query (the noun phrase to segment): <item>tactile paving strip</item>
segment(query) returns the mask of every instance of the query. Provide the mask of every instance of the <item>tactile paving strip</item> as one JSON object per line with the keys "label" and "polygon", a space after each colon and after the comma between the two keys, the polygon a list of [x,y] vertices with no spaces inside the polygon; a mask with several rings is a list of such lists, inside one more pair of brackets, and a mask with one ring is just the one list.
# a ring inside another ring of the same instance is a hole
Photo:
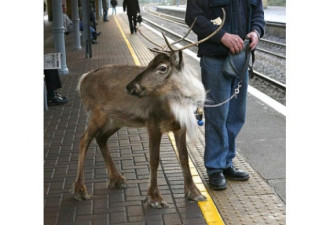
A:
{"label": "tactile paving strip", "polygon": [[209,192],[218,208],[219,211],[226,224],[231,224],[235,225],[240,224],[244,225],[255,224],[275,224],[280,225],[285,224],[286,213],[285,212],[285,205],[270,187],[244,159],[239,153],[234,160],[234,165],[250,173],[250,180],[242,182],[227,180],[228,189],[221,191],[215,191],[207,186],[208,179],[203,160],[204,154],[204,129],[200,127],[201,137],[195,144],[189,143],[188,151]]}

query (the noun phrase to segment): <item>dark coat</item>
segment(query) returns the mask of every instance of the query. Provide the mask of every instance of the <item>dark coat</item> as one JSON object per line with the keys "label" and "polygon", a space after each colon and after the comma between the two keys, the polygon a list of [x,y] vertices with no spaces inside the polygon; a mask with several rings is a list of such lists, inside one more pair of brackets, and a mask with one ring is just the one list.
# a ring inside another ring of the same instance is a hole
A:
{"label": "dark coat", "polygon": [[196,23],[194,26],[193,30],[198,36],[198,41],[206,37],[216,30],[218,26],[215,25],[210,21],[218,17],[223,18],[221,7],[224,8],[226,12],[226,19],[223,28],[214,36],[207,41],[198,45],[198,56],[204,55],[215,56],[226,56],[230,50],[219,41],[226,32],[232,34],[237,34],[243,39],[245,35],[253,30],[257,30],[262,38],[265,24],[262,0],[187,0],[187,6],[185,20],[190,27],[196,17],[197,18]]}
{"label": "dark coat", "polygon": [[138,0],[124,0],[123,5],[123,9],[125,12],[127,7],[127,14],[130,15],[135,15],[140,12],[139,4]]}
{"label": "dark coat", "polygon": [[102,0],[102,5],[103,9],[107,9],[106,10],[109,8],[108,3],[108,1],[106,0]]}
{"label": "dark coat", "polygon": [[118,3],[117,0],[111,0],[110,5],[111,3],[112,7],[116,7]]}

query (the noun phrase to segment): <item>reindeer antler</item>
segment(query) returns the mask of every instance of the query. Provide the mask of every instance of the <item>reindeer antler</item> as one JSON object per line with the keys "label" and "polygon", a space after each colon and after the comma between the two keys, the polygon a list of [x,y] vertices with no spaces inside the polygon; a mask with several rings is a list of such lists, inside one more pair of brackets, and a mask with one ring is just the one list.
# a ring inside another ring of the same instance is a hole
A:
{"label": "reindeer antler", "polygon": [[150,40],[149,38],[144,35],[140,29],[140,28],[137,27],[138,32],[147,40],[151,43],[160,48],[163,49],[163,47]]}
{"label": "reindeer antler", "polygon": [[[142,36],[151,43],[160,48],[161,49],[151,49],[149,48],[150,51],[160,53],[167,53],[171,54],[185,49],[202,43],[208,40],[216,34],[223,26],[225,22],[226,17],[226,13],[224,9],[222,8],[223,15],[223,19],[222,22],[218,28],[208,36],[201,40],[187,45],[182,47],[178,49],[174,49],[173,46],[174,44],[178,43],[186,38],[191,31],[195,24],[197,18],[195,18],[187,33],[180,39],[172,43],[170,43],[164,33],[162,33],[163,36],[166,43],[166,45],[165,46],[161,46],[152,41],[142,33],[142,32],[138,27],[137,29]],[[166,51],[165,49],[169,47],[170,51]]]}
{"label": "reindeer antler", "polygon": [[[201,40],[187,45],[182,47],[182,48],[177,49],[173,49],[172,46],[175,42],[174,42],[171,44],[169,42],[167,39],[167,37],[163,34],[164,39],[172,53],[183,50],[190,47],[200,44],[206,41],[215,35],[223,26],[225,22],[226,14],[224,9],[222,8],[223,15],[223,19],[221,24],[220,25],[215,31],[208,36]],[[194,26],[194,23],[193,24]],[[192,26],[191,27],[192,29]]]}
{"label": "reindeer antler", "polygon": [[[194,26],[196,22],[197,18],[195,18],[192,24],[189,28],[189,29],[185,35],[183,37],[176,41],[171,43],[171,45],[173,45],[180,42],[186,38],[191,31]],[[164,46],[163,45],[163,49],[167,49],[165,48],[168,47],[168,45]]]}
{"label": "reindeer antler", "polygon": [[165,53],[169,54],[173,52],[170,51],[162,50],[154,48],[153,49],[149,48],[148,49],[152,52],[161,53]]}
{"label": "reindeer antler", "polygon": [[[164,50],[168,47],[168,45],[162,46],[159,45],[152,41],[146,36],[144,35],[140,29],[140,28],[137,27],[138,32],[148,41],[161,49],[162,50],[156,49],[151,49],[149,48],[150,51],[159,53],[164,52],[166,52],[171,53],[169,52]],[[191,26],[186,34],[180,39],[172,43],[171,45],[173,45],[180,42],[181,41],[186,38],[191,31],[194,25],[195,25],[196,19],[197,18],[195,18]],[[162,32],[163,36],[165,35]]]}

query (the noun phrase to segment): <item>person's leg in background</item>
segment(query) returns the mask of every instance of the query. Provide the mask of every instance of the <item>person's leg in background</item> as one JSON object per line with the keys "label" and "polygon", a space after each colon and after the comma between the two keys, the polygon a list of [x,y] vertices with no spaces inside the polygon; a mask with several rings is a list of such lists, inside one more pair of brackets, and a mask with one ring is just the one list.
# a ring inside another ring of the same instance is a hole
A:
{"label": "person's leg in background", "polygon": [[64,104],[68,102],[68,100],[66,96],[62,96],[56,92],[57,89],[62,88],[62,86],[60,78],[57,69],[53,69],[51,70],[44,70],[45,80],[47,91],[47,102],[49,106]]}
{"label": "person's leg in background", "polygon": [[134,14],[132,19],[134,24],[133,32],[134,31],[136,34],[137,30],[136,28],[137,24],[137,14]]}
{"label": "person's leg in background", "polygon": [[110,20],[107,19],[108,13],[108,8],[104,8],[103,15],[103,20],[104,22],[108,22]]}
{"label": "person's leg in background", "polygon": [[127,14],[130,28],[131,34],[135,33],[134,32],[133,21],[133,16],[129,14]]}
{"label": "person's leg in background", "polygon": [[[97,36],[98,36],[102,33],[100,32],[96,33],[96,32],[92,26],[90,26],[90,39],[92,43],[93,44],[97,44]],[[80,21],[79,26],[81,33],[83,30],[83,25],[82,21]]]}

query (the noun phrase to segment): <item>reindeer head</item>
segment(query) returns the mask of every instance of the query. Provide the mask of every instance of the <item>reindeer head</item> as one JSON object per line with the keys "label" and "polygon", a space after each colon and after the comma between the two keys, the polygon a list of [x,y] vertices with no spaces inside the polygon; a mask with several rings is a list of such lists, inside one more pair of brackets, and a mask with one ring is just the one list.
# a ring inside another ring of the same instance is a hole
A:
{"label": "reindeer head", "polygon": [[135,77],[126,87],[129,94],[141,97],[146,96],[159,96],[170,91],[175,91],[173,80],[177,79],[170,79],[181,75],[184,67],[182,52],[185,49],[199,44],[206,41],[212,37],[223,27],[225,20],[225,13],[224,9],[222,9],[224,17],[221,24],[215,31],[205,38],[197,42],[192,43],[182,47],[176,50],[173,45],[181,41],[189,34],[193,27],[197,19],[195,19],[185,36],[178,40],[170,44],[164,33],[162,34],[167,45],[161,46],[157,44],[152,41],[142,33],[140,29],[138,28],[139,33],[146,39],[150,42],[160,48],[149,49],[149,50],[158,54],[155,57],[149,64],[146,69]]}
{"label": "reindeer head", "polygon": [[174,54],[158,53],[152,61],[148,65],[144,71],[139,74],[126,86],[126,90],[127,90],[129,94],[141,97],[148,95],[149,96],[159,96],[164,94],[165,92],[170,91],[171,87],[170,83],[170,78],[174,75],[179,74],[183,66],[182,55],[181,50],[178,54]]}

